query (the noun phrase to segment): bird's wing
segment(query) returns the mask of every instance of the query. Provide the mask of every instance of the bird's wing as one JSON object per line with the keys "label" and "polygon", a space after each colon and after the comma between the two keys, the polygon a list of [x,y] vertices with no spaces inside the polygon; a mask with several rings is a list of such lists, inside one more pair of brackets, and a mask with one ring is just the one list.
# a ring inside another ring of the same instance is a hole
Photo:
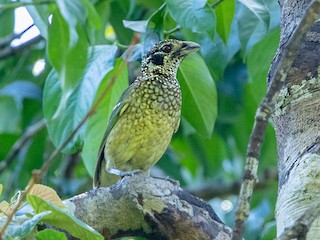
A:
{"label": "bird's wing", "polygon": [[129,99],[128,97],[132,91],[134,85],[130,85],[124,92],[121,96],[118,102],[114,108],[109,119],[106,130],[99,149],[98,155],[98,159],[95,170],[94,179],[93,183],[94,187],[99,187],[101,184],[101,171],[105,170],[105,162],[104,150],[107,138],[115,124],[116,124],[122,114],[125,112],[129,105]]}
{"label": "bird's wing", "polygon": [[174,132],[175,134],[178,130],[180,125],[180,118],[179,116],[176,122],[175,129],[174,127]]}

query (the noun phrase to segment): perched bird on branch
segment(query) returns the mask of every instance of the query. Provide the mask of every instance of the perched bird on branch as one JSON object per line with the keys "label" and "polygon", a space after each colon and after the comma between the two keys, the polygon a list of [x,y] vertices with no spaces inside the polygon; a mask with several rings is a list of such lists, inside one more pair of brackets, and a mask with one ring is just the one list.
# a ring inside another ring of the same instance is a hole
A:
{"label": "perched bird on branch", "polygon": [[145,172],[149,174],[151,167],[159,160],[166,150],[171,140],[173,133],[177,131],[180,123],[181,105],[182,98],[180,88],[176,76],[179,64],[189,54],[198,50],[200,45],[192,42],[180,41],[171,39],[159,42],[146,54],[142,61],[140,72],[135,80],[122,95],[112,113],[98,153],[98,159],[93,183],[94,187],[110,186],[117,182],[121,177],[139,172]]}

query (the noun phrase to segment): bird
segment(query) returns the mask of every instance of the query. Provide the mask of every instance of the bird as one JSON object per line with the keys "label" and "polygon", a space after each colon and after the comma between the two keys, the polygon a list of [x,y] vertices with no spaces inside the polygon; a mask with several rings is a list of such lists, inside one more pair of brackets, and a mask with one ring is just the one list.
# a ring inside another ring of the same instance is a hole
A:
{"label": "bird", "polygon": [[107,125],[105,133],[100,146],[94,175],[93,184],[94,188],[111,186],[117,182],[123,177],[129,175],[142,172],[150,175],[150,169],[161,157],[165,152],[170,142],[173,135],[178,129],[180,122],[182,99],[180,87],[176,76],[179,65],[186,56],[198,50],[201,47],[196,43],[189,41],[182,41],[174,39],[168,39],[156,43],[146,54],[142,60],[139,72],[136,78],[124,92],[113,110]]}

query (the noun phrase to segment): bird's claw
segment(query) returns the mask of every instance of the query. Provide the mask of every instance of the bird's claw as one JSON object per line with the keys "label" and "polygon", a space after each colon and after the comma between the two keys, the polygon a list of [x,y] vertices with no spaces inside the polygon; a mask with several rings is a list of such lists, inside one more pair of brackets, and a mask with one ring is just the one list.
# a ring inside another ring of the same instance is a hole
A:
{"label": "bird's claw", "polygon": [[[149,174],[142,170],[138,169],[137,169],[130,171],[123,171],[116,169],[112,168],[107,171],[110,173],[119,176],[122,178],[126,176],[131,176],[138,174]],[[172,179],[167,176],[168,177],[152,177],[154,178],[163,180],[168,181],[174,185],[176,186],[180,186],[180,182],[176,180]]]}
{"label": "bird's claw", "polygon": [[180,182],[177,180],[172,179],[168,176],[166,177],[154,177],[154,178],[163,180],[168,181],[174,185],[176,186],[180,186]]}

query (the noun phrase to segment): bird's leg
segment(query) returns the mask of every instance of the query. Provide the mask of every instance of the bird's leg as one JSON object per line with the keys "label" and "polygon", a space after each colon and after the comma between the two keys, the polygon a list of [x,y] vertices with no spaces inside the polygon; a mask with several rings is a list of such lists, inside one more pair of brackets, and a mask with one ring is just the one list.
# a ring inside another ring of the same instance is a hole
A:
{"label": "bird's leg", "polygon": [[120,176],[121,177],[128,176],[132,176],[136,174],[140,174],[145,173],[145,172],[139,169],[134,170],[130,171],[123,171],[116,169],[112,168],[108,170],[109,173]]}

